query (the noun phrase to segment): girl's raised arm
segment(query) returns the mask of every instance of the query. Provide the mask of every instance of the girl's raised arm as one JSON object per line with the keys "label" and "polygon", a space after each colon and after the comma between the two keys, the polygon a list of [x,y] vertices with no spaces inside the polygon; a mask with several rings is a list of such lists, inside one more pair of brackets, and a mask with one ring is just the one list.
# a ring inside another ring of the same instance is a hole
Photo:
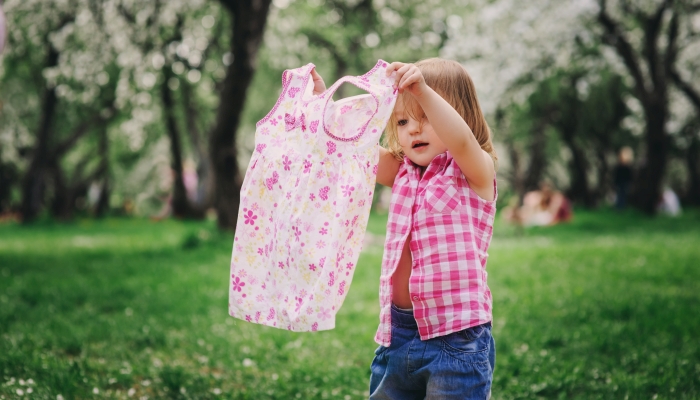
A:
{"label": "girl's raised arm", "polygon": [[479,194],[491,194],[483,198],[488,200],[493,198],[493,182],[495,171],[495,166],[489,154],[481,148],[470,127],[453,107],[435,91],[427,85],[419,68],[412,64],[394,62],[387,69],[387,75],[396,70],[396,86],[400,91],[407,90],[418,102],[435,132],[445,145],[467,179],[471,187]]}
{"label": "girl's raised arm", "polygon": [[384,186],[392,187],[400,166],[400,162],[386,149],[380,146],[379,147],[380,155],[378,165],[378,169],[376,178],[376,182]]}

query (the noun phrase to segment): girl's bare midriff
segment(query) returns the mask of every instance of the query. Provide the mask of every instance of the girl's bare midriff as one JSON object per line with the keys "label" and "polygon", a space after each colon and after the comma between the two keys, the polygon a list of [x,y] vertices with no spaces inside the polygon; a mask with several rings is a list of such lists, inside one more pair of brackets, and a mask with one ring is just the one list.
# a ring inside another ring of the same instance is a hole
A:
{"label": "girl's bare midriff", "polygon": [[413,307],[409,290],[409,283],[412,267],[412,258],[409,245],[411,238],[410,233],[404,245],[402,253],[397,267],[392,278],[393,294],[392,301],[397,307],[407,309],[412,309]]}

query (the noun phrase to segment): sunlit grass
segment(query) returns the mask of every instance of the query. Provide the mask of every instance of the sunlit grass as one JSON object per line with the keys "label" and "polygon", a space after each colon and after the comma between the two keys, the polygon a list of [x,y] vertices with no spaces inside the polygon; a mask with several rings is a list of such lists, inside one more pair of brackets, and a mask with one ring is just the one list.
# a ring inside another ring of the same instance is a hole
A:
{"label": "sunlit grass", "polygon": [[[313,333],[292,333],[235,320],[227,316],[228,267],[233,235],[218,233],[211,223],[111,219],[103,221],[82,220],[69,225],[44,223],[31,227],[0,225],[0,396],[7,399],[29,396],[33,398],[171,398],[300,399],[325,398],[366,398],[378,311],[377,292],[382,247],[370,244],[361,256],[349,294],[336,319],[336,330]],[[700,330],[700,214],[691,212],[681,219],[647,219],[636,214],[595,213],[579,213],[571,225],[527,230],[520,236],[513,228],[498,224],[489,254],[489,282],[494,295],[494,331],[498,352],[493,399],[538,398],[700,398],[700,348],[696,333]],[[381,236],[385,217],[371,216],[370,231]]]}

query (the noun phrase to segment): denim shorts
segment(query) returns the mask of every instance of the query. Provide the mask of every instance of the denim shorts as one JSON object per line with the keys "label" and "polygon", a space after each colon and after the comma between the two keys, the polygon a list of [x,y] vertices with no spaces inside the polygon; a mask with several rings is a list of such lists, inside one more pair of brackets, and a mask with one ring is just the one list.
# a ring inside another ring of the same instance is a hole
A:
{"label": "denim shorts", "polygon": [[495,363],[495,343],[491,333],[491,323],[487,323],[443,336],[421,341],[412,311],[401,310],[392,305],[391,313],[392,329],[390,347],[379,346],[371,366],[370,393],[370,400],[389,399],[461,399],[477,399],[482,400],[489,399]]}

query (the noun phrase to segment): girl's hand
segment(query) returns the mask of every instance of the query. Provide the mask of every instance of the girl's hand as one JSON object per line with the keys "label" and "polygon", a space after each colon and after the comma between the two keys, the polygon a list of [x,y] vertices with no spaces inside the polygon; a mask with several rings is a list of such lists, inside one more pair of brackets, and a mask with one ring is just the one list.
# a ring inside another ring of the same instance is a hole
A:
{"label": "girl's hand", "polygon": [[313,95],[318,95],[322,93],[326,90],[326,87],[323,78],[317,72],[315,68],[310,72],[314,83]]}
{"label": "girl's hand", "polygon": [[393,62],[387,67],[386,72],[388,76],[395,71],[396,75],[394,87],[398,89],[400,93],[407,89],[409,93],[416,97],[421,97],[428,87],[422,74],[419,68],[412,64],[397,62]]}

